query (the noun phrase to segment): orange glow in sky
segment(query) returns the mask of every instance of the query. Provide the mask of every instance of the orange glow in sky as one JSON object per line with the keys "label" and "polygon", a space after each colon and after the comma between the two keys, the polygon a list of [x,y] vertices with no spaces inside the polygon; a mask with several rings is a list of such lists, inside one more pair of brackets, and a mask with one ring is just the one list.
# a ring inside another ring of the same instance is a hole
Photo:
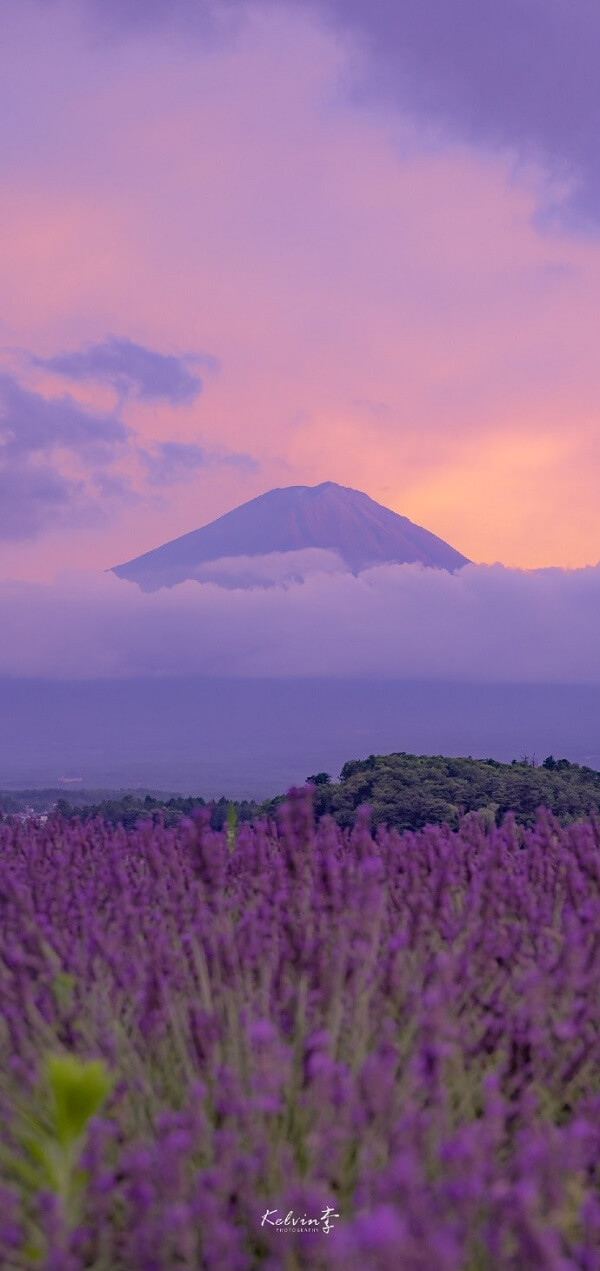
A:
{"label": "orange glow in sky", "polygon": [[[349,50],[307,16],[256,17],[236,42],[208,49],[147,39],[114,48],[69,25],[50,65],[44,55],[49,14],[13,18],[0,58],[20,69],[4,85],[20,144],[3,142],[0,218],[5,248],[0,259],[2,371],[47,400],[71,394],[82,408],[118,415],[131,432],[113,458],[93,515],[45,514],[36,532],[9,535],[0,542],[0,575],[44,579],[65,568],[106,568],[200,525],[271,487],[331,480],[360,489],[434,532],[474,560],[526,567],[586,565],[600,559],[598,411],[600,406],[600,250],[598,239],[540,225],[536,215],[545,174],[457,141],[434,145],[409,119],[382,106],[363,108],[342,91]],[[167,355],[211,354],[219,366],[200,370],[204,390],[192,403],[122,397],[109,386],[40,370],[32,360],[84,349],[112,333]],[[202,447],[211,461],[152,486],[142,454],[168,441]],[[92,480],[66,448],[47,459],[74,480]],[[36,82],[47,106],[43,129],[27,101],[27,85]]]}

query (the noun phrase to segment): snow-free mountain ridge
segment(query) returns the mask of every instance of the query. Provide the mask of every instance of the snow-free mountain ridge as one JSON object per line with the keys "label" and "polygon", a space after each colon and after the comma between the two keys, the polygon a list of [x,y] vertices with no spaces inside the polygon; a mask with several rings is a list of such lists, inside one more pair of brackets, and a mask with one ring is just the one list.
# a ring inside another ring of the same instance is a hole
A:
{"label": "snow-free mountain ridge", "polygon": [[150,591],[202,576],[202,566],[223,558],[252,557],[319,549],[335,552],[350,571],[356,573],[376,564],[420,562],[424,565],[453,571],[469,563],[468,559],[437,536],[375,501],[361,492],[329,481],[315,486],[295,486],[273,489],[243,504],[203,527],[179,537],[114,568],[117,576],[136,582],[143,590]]}

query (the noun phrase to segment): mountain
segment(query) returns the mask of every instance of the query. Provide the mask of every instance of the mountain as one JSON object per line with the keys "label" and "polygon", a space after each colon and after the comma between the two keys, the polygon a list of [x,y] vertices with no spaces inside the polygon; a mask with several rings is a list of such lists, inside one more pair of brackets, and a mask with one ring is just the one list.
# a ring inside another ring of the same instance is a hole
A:
{"label": "mountain", "polygon": [[217,560],[320,549],[336,553],[349,570],[356,573],[372,565],[387,563],[415,563],[453,571],[468,563],[468,559],[432,533],[373,500],[364,493],[328,481],[314,487],[296,486],[274,489],[245,503],[205,526],[168,542],[113,569],[118,576],[136,582],[143,590],[150,591],[203,575],[203,568]]}

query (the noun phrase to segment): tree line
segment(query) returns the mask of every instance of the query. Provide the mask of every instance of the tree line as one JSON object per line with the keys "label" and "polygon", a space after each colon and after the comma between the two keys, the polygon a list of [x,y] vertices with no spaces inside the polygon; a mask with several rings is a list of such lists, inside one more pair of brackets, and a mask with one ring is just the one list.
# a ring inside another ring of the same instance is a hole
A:
{"label": "tree line", "polygon": [[[383,824],[402,830],[417,830],[428,824],[445,823],[454,828],[465,813],[478,813],[490,824],[499,824],[510,810],[522,825],[533,825],[538,807],[546,807],[563,825],[591,814],[600,815],[600,771],[549,755],[539,766],[528,756],[505,764],[493,759],[453,758],[441,756],[419,756],[400,752],[345,762],[337,782],[326,772],[315,773],[305,779],[312,785],[315,817],[328,815],[343,828],[352,826],[358,807],[369,804],[373,826]],[[144,819],[162,820],[169,825],[201,806],[208,808],[211,827],[220,831],[234,814],[237,824],[263,816],[274,817],[286,794],[262,801],[205,800],[198,796],[161,796],[129,793],[76,807],[63,797],[56,802],[56,810],[64,816],[101,817],[112,824],[121,823],[128,829]]]}

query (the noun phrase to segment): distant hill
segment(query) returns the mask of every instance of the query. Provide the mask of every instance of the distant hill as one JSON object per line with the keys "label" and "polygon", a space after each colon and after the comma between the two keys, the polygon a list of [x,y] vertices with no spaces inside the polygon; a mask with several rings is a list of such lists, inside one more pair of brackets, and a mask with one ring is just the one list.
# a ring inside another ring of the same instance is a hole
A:
{"label": "distant hill", "polygon": [[533,825],[538,807],[544,806],[565,824],[593,813],[600,814],[600,771],[549,756],[539,767],[526,759],[505,764],[491,759],[452,758],[395,753],[346,763],[341,771],[339,784],[330,783],[327,774],[315,774],[315,812],[317,816],[329,814],[344,828],[353,825],[357,808],[363,804],[370,805],[373,825],[384,824],[403,830],[419,829],[428,824],[446,823],[454,829],[464,813],[480,812],[489,823],[501,824],[506,813],[513,812],[520,824]]}
{"label": "distant hill", "polygon": [[375,564],[420,562],[424,565],[453,571],[469,563],[467,558],[434,534],[378,503],[365,494],[332,482],[326,482],[314,487],[298,486],[274,489],[240,506],[207,525],[184,535],[114,568],[112,572],[139,585],[143,590],[150,591],[202,576],[203,567],[217,560],[320,549],[335,552],[350,571],[357,572]]}
{"label": "distant hill", "polygon": [[[316,818],[329,814],[342,828],[353,826],[357,809],[366,802],[370,806],[373,825],[384,824],[401,830],[417,830],[428,824],[447,824],[454,828],[465,813],[478,813],[490,824],[500,824],[507,812],[513,812],[519,824],[532,825],[540,805],[546,808],[565,824],[593,814],[600,815],[600,771],[549,756],[539,767],[526,758],[506,765],[491,759],[452,758],[395,753],[346,762],[336,783],[325,771],[306,778],[314,785],[314,806]],[[117,793],[83,807],[61,797],[57,809],[66,816],[96,816],[131,827],[140,819],[163,817],[169,825],[199,806],[208,806],[212,827],[219,830],[227,822],[228,799],[206,801],[198,796],[158,796],[141,792]],[[260,804],[254,800],[232,801],[240,823],[262,815],[274,816],[286,796],[282,794]]]}

